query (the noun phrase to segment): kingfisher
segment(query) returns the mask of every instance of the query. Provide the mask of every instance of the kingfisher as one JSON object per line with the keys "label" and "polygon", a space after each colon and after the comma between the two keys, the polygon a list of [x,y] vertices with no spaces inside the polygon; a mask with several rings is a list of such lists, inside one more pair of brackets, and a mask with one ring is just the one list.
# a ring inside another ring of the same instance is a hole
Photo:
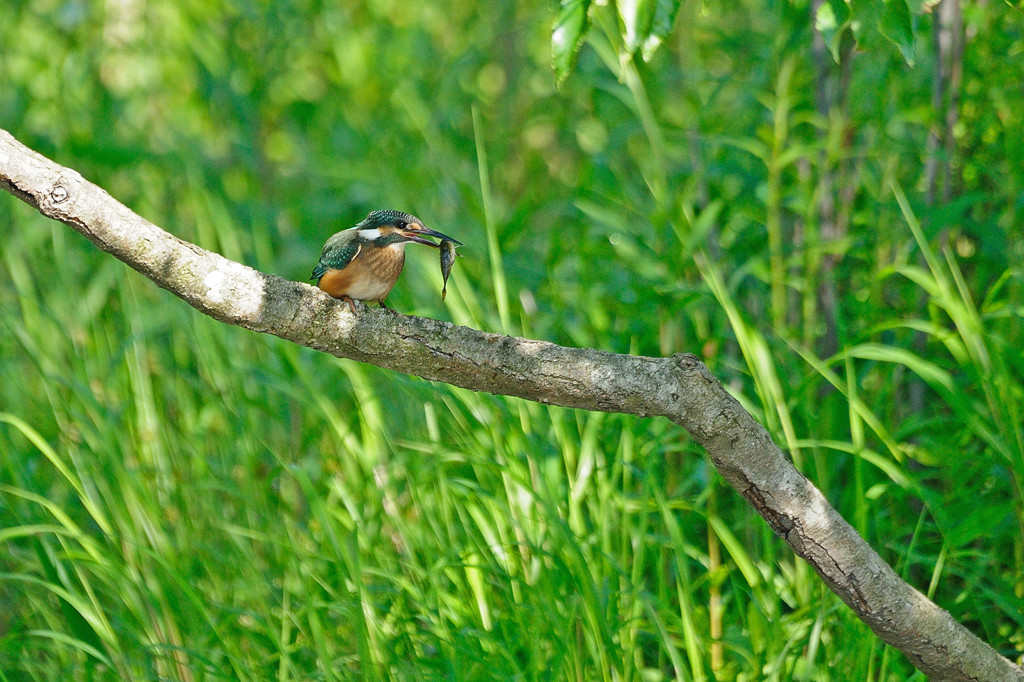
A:
{"label": "kingfisher", "polygon": [[317,286],[330,295],[348,303],[352,312],[357,312],[353,300],[374,301],[386,309],[385,300],[395,284],[404,266],[406,244],[412,242],[439,248],[439,244],[424,238],[429,237],[461,244],[453,238],[425,227],[420,219],[410,214],[394,210],[375,210],[356,226],[336,233],[327,240],[317,265],[313,270],[311,279],[316,280]]}

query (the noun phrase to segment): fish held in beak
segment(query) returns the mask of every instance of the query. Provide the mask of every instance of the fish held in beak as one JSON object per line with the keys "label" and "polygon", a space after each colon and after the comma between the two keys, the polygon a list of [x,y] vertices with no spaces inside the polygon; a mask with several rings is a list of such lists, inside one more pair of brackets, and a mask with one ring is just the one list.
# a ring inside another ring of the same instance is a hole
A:
{"label": "fish held in beak", "polygon": [[456,258],[456,246],[462,244],[447,238],[442,240],[439,245],[440,259],[440,267],[443,278],[442,301],[446,299],[446,288],[450,273]]}

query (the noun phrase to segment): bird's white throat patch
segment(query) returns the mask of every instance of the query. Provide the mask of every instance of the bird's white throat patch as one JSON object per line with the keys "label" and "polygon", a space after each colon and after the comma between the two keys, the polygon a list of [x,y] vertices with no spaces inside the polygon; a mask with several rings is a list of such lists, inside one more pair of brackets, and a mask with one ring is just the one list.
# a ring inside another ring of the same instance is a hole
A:
{"label": "bird's white throat patch", "polygon": [[358,231],[359,236],[363,239],[368,241],[372,241],[377,239],[381,237],[381,232],[379,228],[370,228],[368,229],[362,229]]}

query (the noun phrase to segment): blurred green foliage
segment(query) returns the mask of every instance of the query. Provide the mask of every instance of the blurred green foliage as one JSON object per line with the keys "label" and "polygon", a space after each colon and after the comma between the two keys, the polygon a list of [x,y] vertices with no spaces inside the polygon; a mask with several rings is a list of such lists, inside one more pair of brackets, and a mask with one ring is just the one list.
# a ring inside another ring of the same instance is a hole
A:
{"label": "blurred green foliage", "polygon": [[[931,6],[915,7],[916,59],[913,68],[895,51],[814,42],[815,5],[754,0],[683,5],[651,61],[635,60],[613,15],[601,14],[560,90],[551,66],[551,34],[558,8],[539,3],[149,0],[7,0],[0,23],[0,123],[22,142],[79,171],[139,213],[183,238],[266,271],[305,281],[326,237],[380,207],[407,210],[466,243],[442,304],[435,253],[415,251],[389,302],[402,311],[569,344],[650,355],[698,352],[841,511],[902,575],[1008,657],[1024,651],[1024,436],[1021,431],[1023,202],[1022,15],[1004,4],[964,5],[962,84],[936,102]],[[5,679],[351,679],[908,679],[908,661],[880,644],[721,480],[681,430],[665,421],[582,413],[471,393],[332,358],[207,320],[73,233],[7,197],[0,202],[0,576],[0,671]]]}

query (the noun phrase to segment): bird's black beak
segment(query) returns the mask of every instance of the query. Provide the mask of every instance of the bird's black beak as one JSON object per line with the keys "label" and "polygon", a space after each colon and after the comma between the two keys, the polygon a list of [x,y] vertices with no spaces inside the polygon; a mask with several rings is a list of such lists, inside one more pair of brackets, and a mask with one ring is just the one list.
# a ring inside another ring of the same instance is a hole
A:
{"label": "bird's black beak", "polygon": [[439,244],[424,238],[426,236],[433,237],[445,241],[449,241],[461,246],[461,242],[445,234],[428,229],[422,226],[410,226],[410,228],[400,233],[409,241],[439,248]]}

